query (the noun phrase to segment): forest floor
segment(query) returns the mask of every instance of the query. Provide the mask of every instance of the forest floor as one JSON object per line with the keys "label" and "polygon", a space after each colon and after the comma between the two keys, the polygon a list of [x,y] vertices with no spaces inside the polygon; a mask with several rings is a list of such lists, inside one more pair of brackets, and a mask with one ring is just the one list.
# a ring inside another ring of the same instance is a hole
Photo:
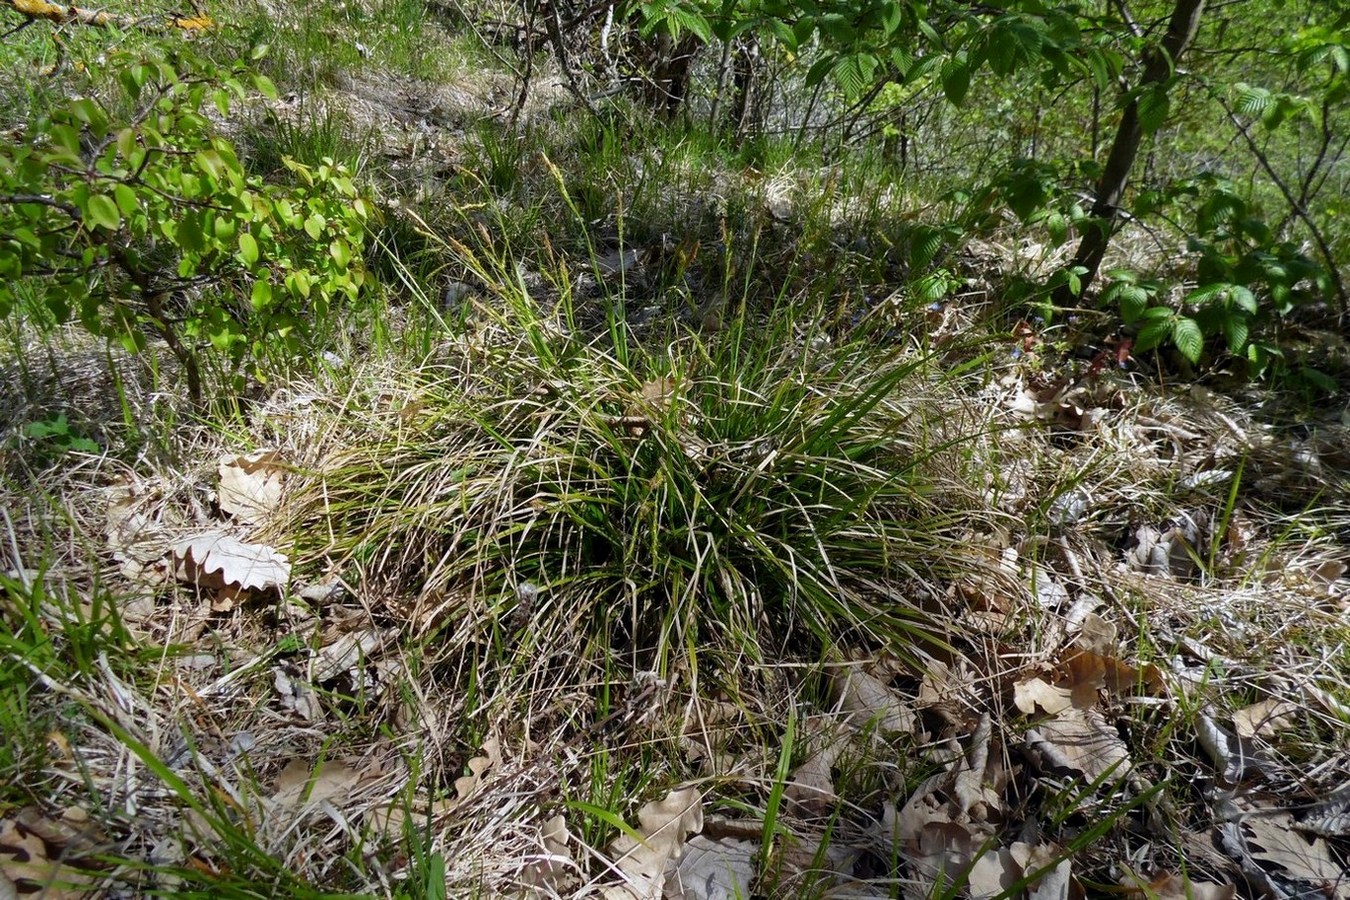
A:
{"label": "forest floor", "polygon": [[[1087,312],[1048,323],[1000,302],[1000,286],[1054,256],[1011,232],[986,234],[940,268],[937,300],[891,254],[896,227],[937,208],[869,161],[832,160],[774,145],[734,153],[686,134],[650,138],[581,121],[560,76],[537,73],[516,133],[501,119],[519,86],[493,55],[434,18],[407,25],[423,4],[389,3],[360,20],[327,3],[295,21],[238,11],[229,26],[274,46],[265,64],[281,92],[216,123],[271,178],[283,157],[348,159],[383,211],[366,263],[380,280],[310,361],[272,366],[240,403],[204,411],[184,399],[167,353],[123,354],[74,331],[10,320],[0,366],[12,390],[0,406],[0,766],[0,896],[451,897],[953,897],[1350,898],[1350,404],[1118,353]],[[1305,340],[1344,365],[1344,338],[1309,330]]]}

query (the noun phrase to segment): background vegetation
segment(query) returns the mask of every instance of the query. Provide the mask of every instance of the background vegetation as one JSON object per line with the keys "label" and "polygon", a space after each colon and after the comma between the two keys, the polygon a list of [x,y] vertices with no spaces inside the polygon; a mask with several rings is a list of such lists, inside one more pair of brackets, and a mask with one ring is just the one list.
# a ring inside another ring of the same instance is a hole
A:
{"label": "background vegetation", "polygon": [[65,896],[1007,896],[1350,896],[1342,782],[1350,771],[1346,580],[1350,470],[1346,190],[1350,12],[1316,0],[998,0],[549,2],[350,0],[283,7],[221,0],[188,13],[116,4],[98,13],[31,0],[0,1],[0,235],[0,305],[8,395],[0,404],[0,728],[0,887]]}

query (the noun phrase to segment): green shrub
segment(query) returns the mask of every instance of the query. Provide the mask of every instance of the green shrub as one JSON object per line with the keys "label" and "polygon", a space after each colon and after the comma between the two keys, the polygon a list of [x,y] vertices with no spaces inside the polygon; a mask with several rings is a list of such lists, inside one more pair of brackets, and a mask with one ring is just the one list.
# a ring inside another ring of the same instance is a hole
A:
{"label": "green shrub", "polygon": [[[149,335],[162,339],[181,365],[194,401],[202,397],[201,353],[209,348],[238,366],[276,350],[294,354],[304,349],[306,336],[325,322],[336,299],[354,298],[367,279],[361,262],[365,223],[371,211],[342,166],[326,161],[310,168],[288,160],[299,186],[285,189],[246,175],[231,142],[214,134],[204,109],[208,100],[225,116],[233,100],[247,97],[247,84],[274,97],[272,84],[240,63],[226,71],[180,50],[156,57],[116,57],[108,64],[122,95],[118,103],[85,96],[69,100],[30,124],[22,140],[0,149],[0,316],[23,310],[19,298],[36,294],[57,323],[77,319],[90,332],[140,350]],[[23,282],[39,284],[38,292],[19,290]]]}

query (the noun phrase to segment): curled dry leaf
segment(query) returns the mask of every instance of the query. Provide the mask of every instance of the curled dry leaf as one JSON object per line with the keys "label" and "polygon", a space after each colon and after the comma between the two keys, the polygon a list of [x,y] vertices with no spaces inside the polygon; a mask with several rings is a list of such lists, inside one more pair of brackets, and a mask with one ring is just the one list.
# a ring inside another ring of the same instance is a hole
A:
{"label": "curled dry leaf", "polygon": [[563,815],[555,815],[542,824],[539,835],[539,853],[530,857],[521,871],[520,878],[523,883],[534,891],[535,896],[557,896],[569,888],[574,881],[578,867],[570,849],[572,838]]}
{"label": "curled dry leaf", "polygon": [[1236,711],[1233,715],[1233,723],[1239,737],[1250,738],[1258,735],[1268,737],[1294,724],[1297,716],[1301,711],[1301,706],[1290,701],[1270,698]]}
{"label": "curled dry leaf", "polygon": [[1195,718],[1196,735],[1199,742],[1221,773],[1222,781],[1231,784],[1236,784],[1248,778],[1263,774],[1276,774],[1273,765],[1261,752],[1252,738],[1233,733],[1219,724],[1212,707],[1204,707]]}
{"label": "curled dry leaf", "polygon": [[1245,875],[1270,895],[1278,898],[1323,897],[1327,900],[1350,900],[1350,879],[1328,842],[1319,836],[1307,836],[1299,832],[1293,815],[1280,809],[1259,806],[1246,797],[1230,795],[1219,800],[1217,812],[1227,820],[1220,828],[1220,845],[1239,864]]}
{"label": "curled dry leaf", "polygon": [[337,639],[320,650],[314,663],[311,676],[315,683],[322,683],[330,681],[354,669],[364,661],[370,659],[382,644],[386,635],[385,629],[368,628],[362,630],[341,635]]}
{"label": "curled dry leaf", "polygon": [[750,896],[755,872],[754,857],[759,850],[759,845],[750,841],[726,839],[713,840],[703,835],[697,835],[688,841],[674,871],[669,874],[664,886],[664,900],[735,900]]}
{"label": "curled dry leaf", "polygon": [[317,694],[311,685],[302,679],[295,678],[281,668],[276,668],[274,675],[274,686],[280,698],[282,708],[293,712],[302,721],[309,723],[321,721],[323,717],[323,710]]}
{"label": "curled dry leaf", "polygon": [[286,557],[267,545],[244,542],[226,533],[218,531],[194,534],[174,542],[169,551],[175,565],[175,574],[180,580],[223,594],[232,594],[284,589],[289,580],[291,567]]}
{"label": "curled dry leaf", "polygon": [[1141,900],[1235,900],[1237,887],[1207,882],[1197,882],[1176,873],[1165,872],[1149,879],[1128,872],[1121,880],[1121,884],[1127,889],[1129,897]]}
{"label": "curled dry leaf", "polygon": [[500,742],[495,738],[488,738],[482,746],[483,755],[471,758],[466,765],[469,770],[469,774],[456,779],[454,783],[458,804],[470,798],[481,786],[486,773],[495,768],[500,768],[502,761]]}
{"label": "curled dry leaf", "polygon": [[279,450],[263,449],[243,455],[221,457],[219,465],[219,501],[221,509],[237,521],[246,524],[260,524],[275,507],[281,498],[284,474],[283,462]]}
{"label": "curled dry leaf", "polygon": [[166,580],[163,562],[164,546],[167,542],[167,529],[161,517],[164,511],[163,497],[139,480],[128,478],[117,481],[108,489],[106,513],[106,535],[108,545],[124,576],[132,580],[145,580],[157,583]]}
{"label": "curled dry leaf", "polygon": [[858,669],[850,668],[834,677],[834,687],[838,694],[841,707],[850,714],[854,725],[861,726],[873,721],[882,734],[913,733],[916,725],[915,713],[886,682],[872,674]]}
{"label": "curled dry leaf", "polygon": [[39,896],[56,900],[71,900],[94,895],[97,883],[92,874],[75,867],[62,859],[66,855],[62,844],[49,842],[39,833],[43,829],[26,827],[21,820],[24,812],[17,818],[0,821],[0,897]]}
{"label": "curled dry leaf", "polygon": [[852,731],[832,716],[809,716],[801,723],[801,733],[806,738],[807,757],[792,773],[784,791],[784,797],[808,814],[822,815],[828,812],[837,801],[832,778],[832,768],[846,747]]}
{"label": "curled dry leaf", "polygon": [[626,833],[617,838],[609,847],[615,869],[624,877],[624,885],[608,887],[604,893],[611,900],[658,900],[662,895],[665,883],[681,853],[687,835],[702,830],[703,820],[701,796],[696,788],[675,789],[660,800],[648,802],[638,812],[638,839]]}
{"label": "curled dry leaf", "polygon": [[378,773],[354,760],[324,760],[313,766],[302,760],[292,760],[278,776],[274,784],[275,791],[269,803],[272,813],[300,813],[326,802],[339,807],[348,802],[357,789],[377,777]]}
{"label": "curled dry leaf", "polygon": [[1080,773],[1091,782],[1109,776],[1119,780],[1131,771],[1128,750],[1119,735],[1098,710],[1069,707],[1027,731],[1027,740],[1030,747],[1039,753],[1049,768],[1063,768]]}
{"label": "curled dry leaf", "polygon": [[[374,832],[398,841],[403,835],[405,826],[410,820],[419,828],[429,820],[435,820],[453,811],[479,791],[488,772],[494,769],[500,769],[503,761],[500,745],[496,738],[489,738],[483,745],[483,755],[470,758],[466,764],[469,774],[457,778],[454,783],[456,797],[448,797],[429,802],[423,801],[410,806],[403,803],[384,803],[372,809],[367,819],[367,825]],[[566,827],[563,821],[561,834],[566,844]],[[556,837],[560,836],[555,828],[551,833]]]}

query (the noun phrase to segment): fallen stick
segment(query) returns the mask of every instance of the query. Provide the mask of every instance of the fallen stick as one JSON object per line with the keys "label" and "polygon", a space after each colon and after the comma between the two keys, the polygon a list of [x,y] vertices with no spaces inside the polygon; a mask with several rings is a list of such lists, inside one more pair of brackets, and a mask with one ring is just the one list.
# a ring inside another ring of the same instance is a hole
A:
{"label": "fallen stick", "polygon": [[74,24],[102,27],[112,27],[159,30],[166,28],[175,28],[188,31],[202,31],[215,25],[209,16],[202,14],[191,16],[167,16],[163,18],[138,18],[115,15],[106,11],[80,8],[73,5],[66,6],[46,0],[0,0],[0,7],[7,7],[18,12],[30,20],[46,20],[59,25]]}

